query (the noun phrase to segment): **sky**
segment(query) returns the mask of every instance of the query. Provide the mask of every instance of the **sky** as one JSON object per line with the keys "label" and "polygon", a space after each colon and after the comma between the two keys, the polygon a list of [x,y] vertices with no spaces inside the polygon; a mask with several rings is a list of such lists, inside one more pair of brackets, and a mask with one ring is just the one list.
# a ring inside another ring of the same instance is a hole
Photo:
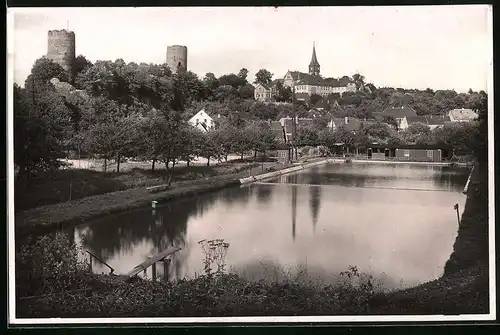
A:
{"label": "sky", "polygon": [[462,5],[456,6],[342,7],[239,7],[77,8],[24,8],[8,9],[15,13],[9,52],[14,64],[14,81],[22,85],[36,60],[47,53],[47,30],[68,29],[76,33],[76,55],[83,55],[91,61],[123,59],[127,62],[165,63],[167,45],[185,45],[188,49],[188,68],[201,78],[209,71],[218,76],[229,73],[238,73],[241,68],[249,69],[249,81],[253,81],[258,70],[264,68],[274,74],[273,79],[283,78],[288,70],[307,72],[314,42],[323,77],[338,77],[360,73],[377,87],[453,89],[459,92],[486,90],[493,55],[492,46],[491,9],[484,5]]}

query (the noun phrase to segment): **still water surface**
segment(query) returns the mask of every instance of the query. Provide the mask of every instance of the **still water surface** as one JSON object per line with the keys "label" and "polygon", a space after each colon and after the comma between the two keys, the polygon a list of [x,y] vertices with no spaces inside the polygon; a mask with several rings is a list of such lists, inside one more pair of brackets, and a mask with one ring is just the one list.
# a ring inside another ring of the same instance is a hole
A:
{"label": "still water surface", "polygon": [[[309,275],[324,278],[347,269],[349,265],[355,265],[362,271],[378,276],[383,275],[386,287],[399,287],[401,280],[408,287],[440,276],[452,250],[457,231],[457,215],[452,206],[458,203],[462,212],[466,197],[461,193],[469,173],[469,169],[407,164],[350,164],[332,163],[257,184],[227,189],[197,197],[169,203],[156,210],[147,209],[110,216],[72,229],[77,243],[99,256],[114,268],[116,273],[125,273],[150,256],[171,246],[178,246],[183,249],[174,255],[169,273],[170,278],[190,277],[201,273],[203,253],[198,240],[221,238],[230,243],[226,258],[228,266],[258,278],[268,262],[279,263],[291,269],[307,264]],[[108,273],[107,268],[94,264],[95,271]],[[157,272],[163,273],[160,264]]]}

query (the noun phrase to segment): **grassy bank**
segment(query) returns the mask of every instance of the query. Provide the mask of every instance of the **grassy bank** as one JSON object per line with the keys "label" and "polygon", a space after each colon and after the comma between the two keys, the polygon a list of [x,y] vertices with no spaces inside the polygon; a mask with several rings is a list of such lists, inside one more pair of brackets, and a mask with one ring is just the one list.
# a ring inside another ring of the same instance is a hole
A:
{"label": "grassy bank", "polygon": [[[193,196],[204,193],[210,192],[238,184],[240,179],[246,177],[250,174],[258,174],[270,166],[277,170],[289,167],[272,163],[257,163],[246,162],[242,163],[224,164],[213,168],[203,167],[191,167],[191,173],[192,179],[187,177],[183,181],[180,177],[169,189],[155,193],[148,192],[146,186],[162,184],[163,179],[147,179],[147,183],[139,178],[135,179],[129,172],[125,176],[134,187],[123,190],[83,197],[79,199],[41,206],[16,213],[15,224],[17,236],[31,234],[40,234],[58,229],[69,224],[78,224],[88,220],[123,211],[149,206],[152,200],[163,202],[183,197]],[[140,171],[130,172],[142,175],[149,172]],[[200,169],[206,173],[200,173]]]}
{"label": "grassy bank", "polygon": [[472,174],[471,179],[467,193],[467,199],[458,231],[458,235],[454,244],[453,251],[445,267],[445,276],[451,275],[455,272],[474,266],[479,262],[486,264],[488,263],[489,250],[488,233],[488,168],[487,164],[477,164]]}
{"label": "grassy bank", "polygon": [[[168,171],[164,168],[158,168],[154,171],[135,167],[123,172],[104,172],[85,169],[66,169],[51,173],[40,174],[34,181],[30,188],[26,190],[15,189],[15,208],[17,212],[37,207],[65,202],[91,196],[127,190],[135,188],[146,187],[163,184],[168,177]],[[174,176],[174,185],[181,184],[187,181],[199,180],[216,176],[232,174],[254,167],[253,162],[232,162],[209,166],[179,166],[171,169]]]}

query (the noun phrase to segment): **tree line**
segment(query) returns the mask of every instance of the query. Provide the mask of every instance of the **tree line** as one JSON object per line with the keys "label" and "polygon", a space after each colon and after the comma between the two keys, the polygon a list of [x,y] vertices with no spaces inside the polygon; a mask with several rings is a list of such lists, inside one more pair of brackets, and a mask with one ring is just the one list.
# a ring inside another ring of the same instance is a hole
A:
{"label": "tree line", "polygon": [[[69,86],[69,76],[61,66],[44,57],[37,60],[25,82],[24,88],[14,85],[14,128],[15,162],[19,169],[18,180],[29,183],[39,172],[58,169],[62,163],[60,158],[67,157],[68,152],[83,152],[105,161],[116,160],[118,172],[122,158],[135,158],[152,161],[152,170],[158,162],[165,164],[169,169],[181,160],[189,163],[196,157],[215,159],[227,158],[228,154],[237,153],[241,155],[249,150],[264,151],[275,146],[275,137],[266,121],[291,116],[292,104],[266,104],[253,100],[253,86],[247,80],[248,70],[242,68],[238,74],[228,74],[217,77],[209,72],[201,79],[191,71],[173,74],[166,64],[127,63],[120,59],[114,61],[98,61],[93,64],[80,55],[75,62],[74,81]],[[412,104],[420,114],[438,114],[455,107],[478,108],[487,98],[484,92],[457,94],[453,91],[409,90],[375,87],[372,83],[365,84],[363,76],[356,74],[351,78],[344,76],[338,80],[352,80],[360,90],[331,96],[337,103],[316,112],[312,125],[298,128],[296,142],[300,145],[324,145],[328,147],[340,142],[352,147],[362,148],[371,141],[386,143],[445,143],[455,145],[465,152],[470,151],[469,141],[477,131],[477,124],[451,125],[432,131],[422,124],[411,125],[406,132],[398,132],[386,122],[378,122],[367,125],[359,131],[353,132],[341,127],[333,133],[326,130],[326,124],[333,117],[348,117],[369,118],[371,111],[379,111],[386,106]],[[213,115],[221,114],[216,130],[204,133],[189,125],[186,121],[202,108]],[[273,74],[262,68],[256,75],[254,83],[271,84]],[[290,102],[292,98],[291,91],[278,82],[279,90],[275,101]],[[299,117],[311,116],[309,112],[311,102],[296,101],[296,112]],[[59,85],[51,83],[54,77],[59,80]]]}

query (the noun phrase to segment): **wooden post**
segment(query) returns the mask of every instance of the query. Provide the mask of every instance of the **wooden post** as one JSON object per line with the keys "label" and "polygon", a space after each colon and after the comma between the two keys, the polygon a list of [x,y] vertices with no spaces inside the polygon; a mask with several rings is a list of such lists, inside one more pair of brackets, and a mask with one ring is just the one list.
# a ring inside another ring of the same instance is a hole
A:
{"label": "wooden post", "polygon": [[155,281],[156,281],[156,263],[153,263],[152,266],[152,280]]}
{"label": "wooden post", "polygon": [[168,282],[169,280],[169,266],[171,261],[172,260],[164,258],[166,259],[163,259],[164,278],[164,281]]}
{"label": "wooden post", "polygon": [[457,202],[454,207],[455,211],[456,209],[457,215],[458,225],[460,225],[460,220],[459,209],[459,205]]}

